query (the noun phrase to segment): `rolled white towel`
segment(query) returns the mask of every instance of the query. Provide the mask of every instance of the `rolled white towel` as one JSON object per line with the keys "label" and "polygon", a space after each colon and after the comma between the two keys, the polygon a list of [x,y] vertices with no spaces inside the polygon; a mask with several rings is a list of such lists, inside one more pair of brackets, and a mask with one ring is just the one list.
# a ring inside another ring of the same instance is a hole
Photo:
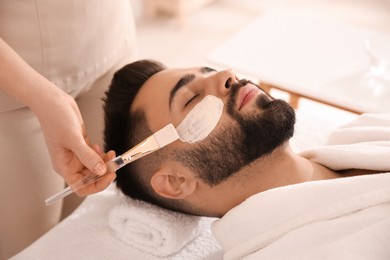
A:
{"label": "rolled white towel", "polygon": [[144,202],[127,198],[122,198],[124,202],[112,208],[109,213],[109,225],[114,231],[118,239],[142,251],[161,257],[165,257],[177,252],[196,237],[200,232],[201,227],[200,222],[200,217],[192,216],[169,211]]}

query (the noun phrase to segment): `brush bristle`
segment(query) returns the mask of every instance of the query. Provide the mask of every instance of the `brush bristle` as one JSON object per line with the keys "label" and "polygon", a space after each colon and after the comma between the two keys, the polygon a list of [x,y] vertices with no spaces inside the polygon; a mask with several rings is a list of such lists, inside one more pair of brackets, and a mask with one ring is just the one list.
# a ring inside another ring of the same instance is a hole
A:
{"label": "brush bristle", "polygon": [[175,128],[172,124],[168,124],[168,125],[164,127],[158,131],[153,134],[153,135],[161,148],[179,139],[179,136]]}

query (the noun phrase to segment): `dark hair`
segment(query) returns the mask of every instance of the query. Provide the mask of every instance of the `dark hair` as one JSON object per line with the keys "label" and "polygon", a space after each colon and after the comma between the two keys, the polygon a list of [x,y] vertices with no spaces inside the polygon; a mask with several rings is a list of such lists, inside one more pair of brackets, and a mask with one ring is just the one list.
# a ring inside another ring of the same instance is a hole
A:
{"label": "dark hair", "polygon": [[[114,150],[118,155],[123,153],[140,142],[152,133],[147,124],[145,114],[143,110],[138,110],[132,113],[130,111],[131,106],[137,94],[145,82],[153,75],[165,69],[165,66],[156,61],[150,60],[140,60],[127,65],[122,68],[115,73],[104,100],[105,127],[104,131],[105,151]],[[118,170],[117,173],[116,183],[123,193],[132,198],[149,202],[154,204],[158,204],[158,202],[152,193],[145,180],[146,176],[140,176],[137,172],[139,168],[137,161]],[[154,160],[158,160],[158,156],[154,156]],[[148,155],[150,164],[150,157],[152,155]]]}

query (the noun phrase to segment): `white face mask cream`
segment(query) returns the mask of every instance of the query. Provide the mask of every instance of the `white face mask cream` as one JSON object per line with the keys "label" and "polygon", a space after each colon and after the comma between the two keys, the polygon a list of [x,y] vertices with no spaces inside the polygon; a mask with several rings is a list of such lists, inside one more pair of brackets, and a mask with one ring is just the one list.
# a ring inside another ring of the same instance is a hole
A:
{"label": "white face mask cream", "polygon": [[207,95],[193,108],[179,125],[176,129],[181,140],[188,143],[194,143],[205,139],[216,126],[222,114],[223,108],[223,102],[221,99],[211,95]]}

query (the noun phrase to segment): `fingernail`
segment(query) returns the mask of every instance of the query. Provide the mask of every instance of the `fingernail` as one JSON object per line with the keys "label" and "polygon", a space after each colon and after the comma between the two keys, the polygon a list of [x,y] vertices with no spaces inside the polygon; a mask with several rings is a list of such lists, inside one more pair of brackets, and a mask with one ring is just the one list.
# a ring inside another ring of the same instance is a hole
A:
{"label": "fingernail", "polygon": [[94,173],[98,175],[102,175],[105,174],[106,170],[106,168],[105,164],[101,163],[98,163],[94,168]]}

